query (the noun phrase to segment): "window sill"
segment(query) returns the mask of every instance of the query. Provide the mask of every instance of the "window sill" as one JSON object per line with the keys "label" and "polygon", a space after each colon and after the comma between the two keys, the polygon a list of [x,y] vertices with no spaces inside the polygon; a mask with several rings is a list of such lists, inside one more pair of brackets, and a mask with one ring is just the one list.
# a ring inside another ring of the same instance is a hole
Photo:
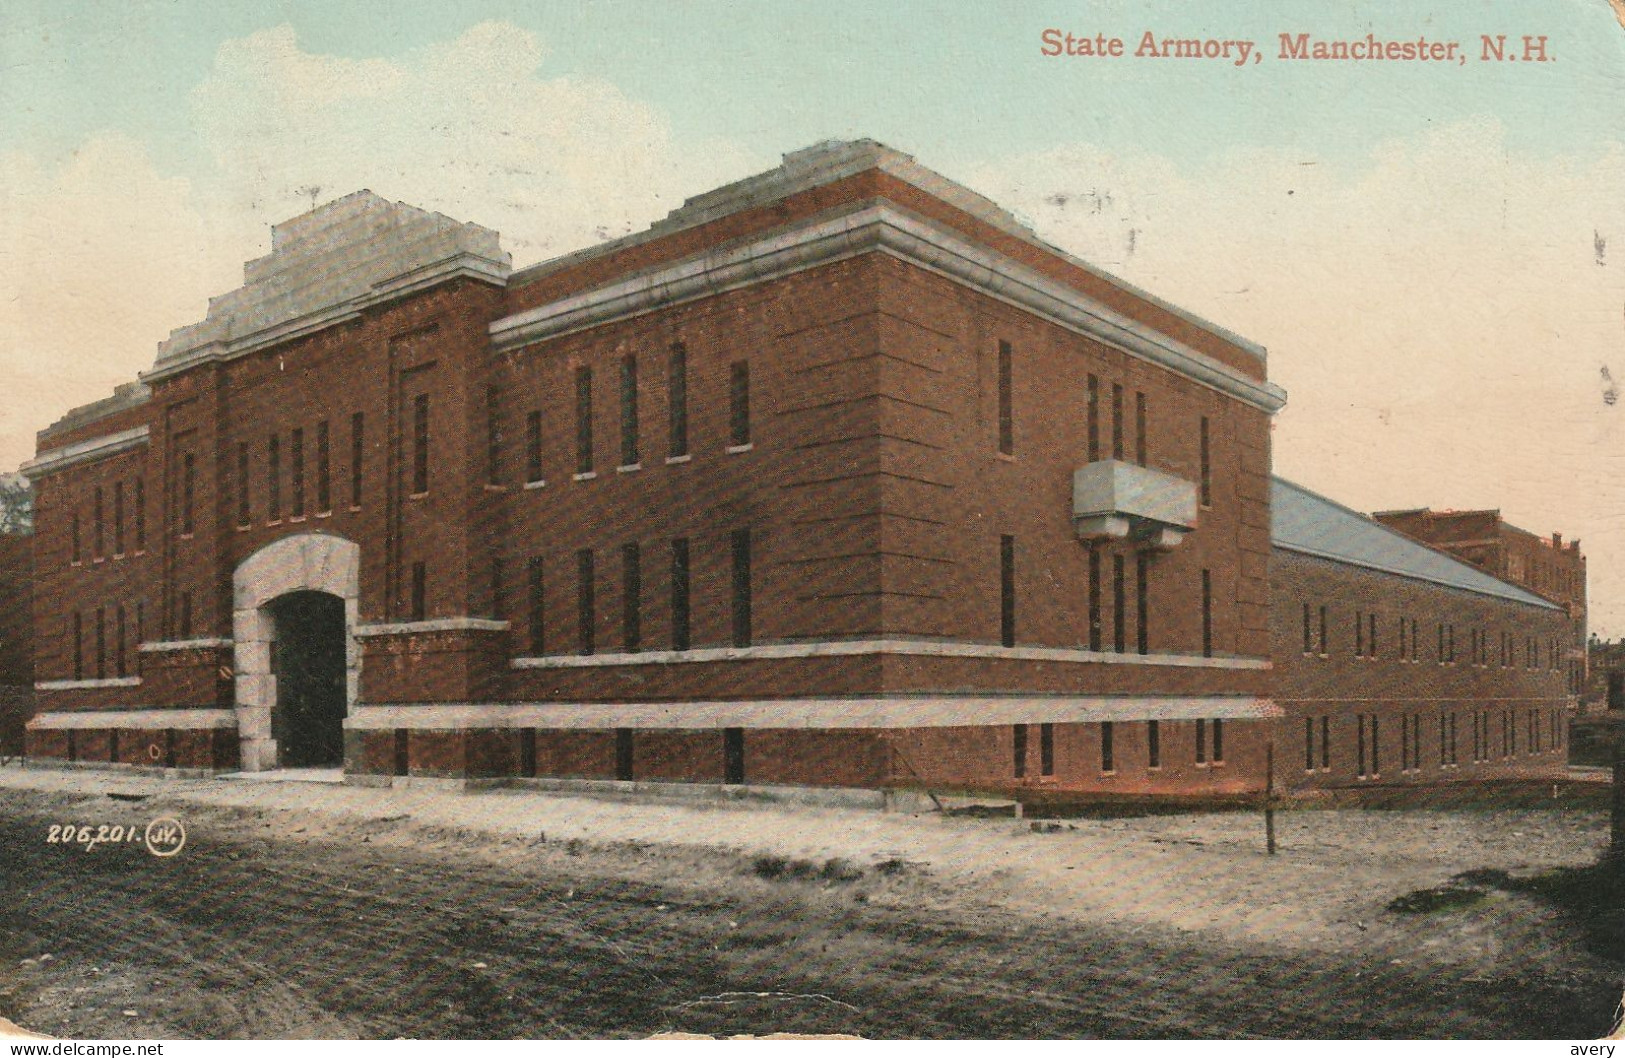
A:
{"label": "window sill", "polygon": [[235,531],[240,533],[249,531],[253,527],[248,524],[240,524],[235,527]]}
{"label": "window sill", "polygon": [[288,522],[291,524],[303,523],[307,521],[307,516],[303,515],[297,515],[289,517]]}
{"label": "window sill", "polygon": [[[92,565],[105,563],[105,556],[97,556],[92,559]],[[182,539],[186,539],[186,536],[182,536]]]}
{"label": "window sill", "polygon": [[616,468],[616,472],[622,474],[637,472],[643,469],[641,462],[636,463],[620,465]]}
{"label": "window sill", "polygon": [[667,457],[664,462],[668,465],[675,465],[690,462],[692,458],[691,454],[686,453],[681,455]]}
{"label": "window sill", "polygon": [[430,495],[428,491],[410,492],[407,498],[411,500],[421,500],[426,498]]}
{"label": "window sill", "polygon": [[504,492],[508,491],[508,486],[494,483],[487,482],[483,486],[484,491],[489,492]]}
{"label": "window sill", "polygon": [[359,504],[353,504],[348,507],[348,511],[352,513],[359,513],[362,509]]}
{"label": "window sill", "polygon": [[273,518],[275,519],[268,520],[266,524],[267,527],[275,527],[283,524],[282,518]]}
{"label": "window sill", "polygon": [[540,479],[526,482],[523,487],[523,491],[530,491],[544,488],[547,484],[546,480]]}
{"label": "window sill", "polygon": [[578,482],[594,480],[598,477],[597,472],[589,471],[572,475],[572,480]]}
{"label": "window sill", "polygon": [[122,552],[116,552],[111,556],[114,561],[120,561],[125,558],[125,554]]}
{"label": "window sill", "polygon": [[1013,463],[1018,461],[1014,453],[997,452],[995,454],[995,458],[1001,461]]}
{"label": "window sill", "polygon": [[727,446],[724,450],[726,454],[741,454],[753,450],[753,443],[747,443],[740,445],[733,445]]}
{"label": "window sill", "polygon": [[313,516],[318,519],[326,519],[332,517],[333,512],[330,510],[323,512],[319,512]]}

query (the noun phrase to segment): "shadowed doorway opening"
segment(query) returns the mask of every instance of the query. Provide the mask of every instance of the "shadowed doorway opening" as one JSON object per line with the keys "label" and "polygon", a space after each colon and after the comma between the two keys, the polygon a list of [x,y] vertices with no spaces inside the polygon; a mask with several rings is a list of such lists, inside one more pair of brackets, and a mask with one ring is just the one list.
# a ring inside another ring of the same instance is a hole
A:
{"label": "shadowed doorway opening", "polygon": [[322,592],[301,590],[280,597],[268,605],[275,623],[275,637],[272,647],[272,669],[276,684],[276,700],[272,718],[272,731],[278,747],[278,766],[291,768],[340,766],[343,762],[343,723],[346,711],[346,658],[344,601],[337,596]]}

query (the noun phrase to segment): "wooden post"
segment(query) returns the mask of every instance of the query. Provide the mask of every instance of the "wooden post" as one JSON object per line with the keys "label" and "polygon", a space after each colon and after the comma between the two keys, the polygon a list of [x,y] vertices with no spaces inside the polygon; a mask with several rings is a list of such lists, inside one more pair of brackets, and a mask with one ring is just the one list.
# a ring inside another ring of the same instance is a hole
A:
{"label": "wooden post", "polygon": [[[1266,780],[1264,813],[1265,817],[1267,853],[1275,856],[1277,848],[1275,831],[1273,775],[1274,767],[1274,747],[1273,738],[1267,742],[1266,753]],[[1619,838],[1619,809],[1620,801],[1618,792],[1621,788],[1617,784],[1620,773],[1619,766],[1616,766],[1616,842]]]}

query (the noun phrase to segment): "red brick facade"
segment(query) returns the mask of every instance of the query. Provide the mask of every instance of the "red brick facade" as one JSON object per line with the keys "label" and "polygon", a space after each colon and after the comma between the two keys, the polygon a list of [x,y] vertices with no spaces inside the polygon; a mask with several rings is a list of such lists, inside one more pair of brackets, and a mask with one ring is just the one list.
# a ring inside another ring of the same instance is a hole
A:
{"label": "red brick facade", "polygon": [[[1267,382],[1262,350],[1057,253],[992,204],[879,146],[859,142],[800,151],[780,169],[697,198],[649,231],[511,275],[491,233],[361,193],[277,227],[272,255],[247,265],[244,288],[214,301],[207,320],[175,333],[144,380],[39,435],[35,618],[40,710],[28,737],[37,755],[215,769],[279,767],[299,758],[301,708],[342,729],[344,765],[352,775],[527,776],[977,790],[1211,794],[1256,791],[1274,735],[1269,418],[1285,396]],[[296,604],[314,592],[343,602],[343,642],[319,664]]]}

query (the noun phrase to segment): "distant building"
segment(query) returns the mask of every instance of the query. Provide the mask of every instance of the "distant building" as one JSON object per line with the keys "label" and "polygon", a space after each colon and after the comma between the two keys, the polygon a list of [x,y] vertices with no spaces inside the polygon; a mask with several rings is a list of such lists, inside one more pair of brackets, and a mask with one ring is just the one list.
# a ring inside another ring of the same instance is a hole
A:
{"label": "distant building", "polygon": [[1566,607],[1434,548],[1293,484],[1276,479],[1273,498],[1272,614],[1277,704],[1284,710],[1277,759],[1286,786],[1299,788],[1554,774],[1564,770],[1572,700],[1568,690],[1570,616]]}
{"label": "distant building", "polygon": [[[649,230],[513,273],[494,232],[359,192],[274,228],[271,254],[247,264],[242,288],[212,300],[206,320],[174,332],[142,379],[42,430],[35,460],[37,713],[28,730],[32,753],[71,760],[218,770],[341,764],[356,781],[511,776],[1148,795],[1238,794],[1261,788],[1268,751],[1310,717],[1333,737],[1330,781],[1389,780],[1424,732],[1386,639],[1402,617],[1546,643],[1562,610],[1526,593],[1461,587],[1491,578],[1437,553],[1437,583],[1330,549],[1313,556],[1272,525],[1272,499],[1308,502],[1270,476],[1270,417],[1286,396],[1268,381],[1264,349],[1060,253],[994,204],[880,145],[860,140],[791,153],[779,168],[694,198]],[[1545,710],[1561,699],[1562,676],[1446,660],[1435,679],[1466,715],[1480,699]],[[1314,659],[1279,655],[1301,602],[1376,618],[1372,658]],[[1516,766],[1403,769],[1406,781],[1557,767],[1544,742],[1520,741]],[[1271,562],[1287,568],[1289,592],[1271,593]]]}
{"label": "distant building", "polygon": [[1506,523],[1497,510],[1439,511],[1423,509],[1376,512],[1372,517],[1390,527],[1564,606],[1570,617],[1564,660],[1569,692],[1578,702],[1586,684],[1587,650],[1587,565],[1578,540],[1565,542],[1560,532],[1544,537]]}

